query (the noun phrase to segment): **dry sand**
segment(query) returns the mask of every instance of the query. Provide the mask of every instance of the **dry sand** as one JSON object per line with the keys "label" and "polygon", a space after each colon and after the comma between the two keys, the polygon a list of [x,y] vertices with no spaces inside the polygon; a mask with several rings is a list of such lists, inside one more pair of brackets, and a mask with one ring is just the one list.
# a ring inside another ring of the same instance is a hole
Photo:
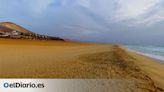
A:
{"label": "dry sand", "polygon": [[161,62],[151,58],[149,58],[145,56],[137,54],[132,52],[127,52],[138,60],[133,61],[136,63],[134,64],[136,64],[144,71],[145,71],[146,74],[154,81],[157,86],[164,89],[164,65],[163,63],[159,63]]}
{"label": "dry sand", "polygon": [[38,41],[22,40],[18,40],[0,39],[0,77],[3,78],[63,78],[80,79],[78,78],[85,79],[111,79],[120,80],[124,81],[124,86],[128,85],[132,85],[134,86],[126,89],[117,89],[122,90],[117,92],[163,92],[162,89],[164,89],[164,65],[157,62],[151,59],[135,53],[127,51],[116,45],[112,45],[84,43],[65,42],[49,41]]}

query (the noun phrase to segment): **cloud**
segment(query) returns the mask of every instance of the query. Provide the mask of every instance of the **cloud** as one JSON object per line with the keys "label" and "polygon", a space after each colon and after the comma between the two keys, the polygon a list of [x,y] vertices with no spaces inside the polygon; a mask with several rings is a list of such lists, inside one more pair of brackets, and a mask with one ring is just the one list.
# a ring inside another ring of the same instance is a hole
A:
{"label": "cloud", "polygon": [[[117,23],[122,21],[126,21],[127,25],[133,26],[142,25],[151,25],[157,23],[161,21],[163,21],[163,17],[164,13],[163,12],[164,8],[163,5],[162,5],[158,5],[164,2],[161,0],[139,0],[135,1],[131,0],[96,0],[76,0],[78,5],[87,9],[87,10],[91,12],[96,16],[100,16],[98,17],[104,20],[104,21],[110,25],[111,21],[114,23]],[[145,17],[145,15],[148,15],[148,14],[150,15]],[[151,12],[155,12],[155,14],[153,13]],[[160,8],[158,7],[160,6]]]}
{"label": "cloud", "polygon": [[164,5],[163,7],[164,3],[162,0],[160,3],[156,4],[156,6],[155,6],[152,8],[151,8],[149,12],[143,16],[142,16],[136,20],[136,24],[143,24],[147,26],[152,26],[150,25],[156,24],[160,22],[164,21]]}
{"label": "cloud", "polygon": [[158,2],[159,4],[159,0],[139,0],[135,1],[131,0],[118,0],[117,5],[116,14],[115,14],[117,19],[120,20],[131,19],[135,19],[143,15],[148,12],[149,12],[150,9],[154,7]]}
{"label": "cloud", "polygon": [[56,2],[56,0],[36,0],[30,1],[32,0],[27,0],[25,1],[28,5],[29,10],[30,8],[29,12],[30,11],[34,14],[38,15],[44,13],[44,11],[46,11],[51,4]]}
{"label": "cloud", "polygon": [[164,11],[160,11],[156,13],[151,15],[148,17],[143,17],[135,21],[137,22],[133,23],[133,24],[137,25],[141,25],[140,26],[144,24],[144,26],[150,26],[159,22],[164,21]]}
{"label": "cloud", "polygon": [[104,1],[100,0],[77,0],[77,4],[82,7],[83,7],[89,11],[90,12],[98,16],[107,21],[110,21],[112,16],[114,15],[112,15],[114,12],[116,1],[117,0],[102,0]]}
{"label": "cloud", "polygon": [[164,21],[164,8],[163,4],[164,2],[163,0],[138,0],[134,2],[135,1],[129,0],[119,0],[118,3],[117,7],[118,7],[116,11],[115,18],[118,21],[127,21],[127,25],[134,26],[146,26],[148,27],[159,22]]}

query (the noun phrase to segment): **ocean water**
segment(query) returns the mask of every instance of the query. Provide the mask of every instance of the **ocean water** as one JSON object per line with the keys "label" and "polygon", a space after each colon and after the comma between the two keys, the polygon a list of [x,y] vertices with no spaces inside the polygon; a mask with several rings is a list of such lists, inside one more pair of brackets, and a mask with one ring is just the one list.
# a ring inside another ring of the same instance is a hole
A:
{"label": "ocean water", "polygon": [[124,46],[130,50],[134,51],[140,54],[153,58],[158,60],[162,63],[164,63],[164,46],[157,46],[143,45],[126,45]]}

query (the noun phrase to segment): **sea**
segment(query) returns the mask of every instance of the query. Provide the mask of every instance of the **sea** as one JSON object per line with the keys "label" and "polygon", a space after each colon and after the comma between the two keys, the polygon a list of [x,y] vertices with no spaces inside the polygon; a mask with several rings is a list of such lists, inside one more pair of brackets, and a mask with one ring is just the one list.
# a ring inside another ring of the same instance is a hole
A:
{"label": "sea", "polygon": [[150,45],[125,45],[125,47],[132,51],[134,51],[145,56],[156,59],[157,61],[158,59],[160,63],[164,63],[164,46],[160,46]]}

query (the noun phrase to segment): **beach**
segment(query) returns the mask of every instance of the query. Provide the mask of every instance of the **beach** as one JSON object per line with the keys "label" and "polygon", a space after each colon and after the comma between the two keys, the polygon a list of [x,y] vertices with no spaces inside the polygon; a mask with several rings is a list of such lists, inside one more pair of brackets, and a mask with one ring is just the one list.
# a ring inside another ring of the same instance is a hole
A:
{"label": "beach", "polygon": [[130,55],[132,55],[138,59],[138,60],[134,62],[139,66],[140,66],[140,68],[144,71],[145,71],[146,74],[154,81],[156,85],[162,88],[164,88],[164,72],[163,74],[164,69],[164,65],[162,62],[161,64],[159,60],[158,62],[156,59],[151,58],[138,54],[137,54],[133,52],[129,52]]}
{"label": "beach", "polygon": [[[123,80],[125,85],[129,85],[129,84],[133,85],[132,90],[139,89],[132,92],[163,92],[162,89],[164,89],[164,65],[152,59],[134,52],[131,52],[119,45],[103,44],[88,43],[72,42],[49,41],[29,40],[24,40],[0,39],[0,57],[1,55],[0,62],[0,78],[48,78],[71,79],[110,79]],[[131,92],[130,90],[125,92]],[[129,89],[131,88],[126,88]]]}

